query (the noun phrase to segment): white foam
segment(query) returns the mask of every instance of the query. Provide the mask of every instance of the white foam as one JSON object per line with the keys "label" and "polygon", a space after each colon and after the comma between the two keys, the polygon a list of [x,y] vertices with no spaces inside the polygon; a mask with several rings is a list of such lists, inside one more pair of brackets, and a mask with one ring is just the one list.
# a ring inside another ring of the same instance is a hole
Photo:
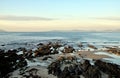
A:
{"label": "white foam", "polygon": [[104,58],[102,59],[107,60],[111,63],[117,64],[120,65],[120,59],[118,58]]}
{"label": "white foam", "polygon": [[120,65],[120,56],[117,56],[117,55],[105,52],[97,52],[93,54],[102,55],[106,55],[112,57],[110,58],[103,58],[103,60],[106,60],[112,63],[114,63]]}
{"label": "white foam", "polygon": [[93,54],[101,55],[105,55],[109,56],[113,58],[119,58],[120,60],[120,56],[115,55],[115,54],[104,52],[97,52]]}

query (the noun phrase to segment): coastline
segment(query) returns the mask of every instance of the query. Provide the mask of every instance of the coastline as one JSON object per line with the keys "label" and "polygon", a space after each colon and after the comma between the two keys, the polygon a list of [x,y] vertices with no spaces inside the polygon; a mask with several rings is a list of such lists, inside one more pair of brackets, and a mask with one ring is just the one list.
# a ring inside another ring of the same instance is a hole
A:
{"label": "coastline", "polygon": [[[10,64],[10,69],[11,71],[6,75],[10,75],[9,78],[13,78],[15,77],[20,78],[24,76],[24,75],[28,76],[30,74],[27,72],[33,68],[38,70],[38,72],[37,76],[43,77],[46,78],[58,78],[52,74],[48,74],[48,68],[50,64],[57,61],[55,60],[65,60],[63,61],[64,63],[61,67],[62,71],[67,65],[69,68],[69,64],[66,64],[65,61],[70,62],[70,65],[74,64],[83,63],[84,63],[85,60],[88,60],[90,62],[91,66],[94,65],[97,60],[100,60],[106,63],[109,63],[113,65],[114,68],[114,65],[120,65],[119,59],[120,61],[120,56],[118,55],[119,51],[120,46],[119,41],[105,41],[101,42],[102,40],[98,41],[91,39],[86,39],[89,41],[80,41],[79,36],[76,38],[77,36],[72,35],[73,38],[70,39],[69,37],[65,39],[64,37],[59,39],[59,38],[58,34],[57,37],[55,34],[55,38],[52,33],[51,35],[52,37],[49,38],[48,33],[36,34],[36,35],[31,33],[32,34],[31,37],[29,33],[26,34],[22,33],[17,34],[15,33],[11,35],[7,34],[3,34],[0,39],[4,39],[3,40],[5,44],[1,44],[0,47],[1,48],[0,51],[2,59],[6,60],[7,59],[13,58],[13,56],[15,56],[14,59],[10,59],[13,61],[7,62],[9,67],[9,62]],[[107,78],[108,76],[108,74],[104,73],[102,73],[102,78]],[[2,63],[5,65],[1,68],[5,68],[6,65],[1,59],[1,63]],[[43,35],[47,35],[43,38],[37,35]],[[96,34],[90,33],[93,35],[99,35],[102,33]],[[79,76],[82,78],[84,78],[83,74]],[[83,34],[83,36],[86,36],[86,34]],[[9,43],[8,44],[6,40],[8,40]],[[23,59],[18,59],[18,57],[21,58]],[[13,65],[12,62],[15,62]],[[68,36],[72,37],[70,35],[70,34]],[[16,61],[13,60],[16,59]],[[23,62],[20,61],[23,60]],[[63,35],[64,36],[67,34]],[[12,57],[10,56],[13,55]],[[22,66],[20,65],[23,64]],[[8,39],[9,37],[9,41]],[[47,37],[48,39],[46,39]],[[117,50],[118,52],[116,52]],[[12,67],[11,65],[12,63]],[[61,37],[61,34],[60,35]],[[7,36],[8,35],[10,36]],[[33,36],[34,35],[36,36]],[[90,36],[91,38],[91,35]],[[17,68],[14,68],[15,67]],[[25,68],[27,69],[24,69]]]}

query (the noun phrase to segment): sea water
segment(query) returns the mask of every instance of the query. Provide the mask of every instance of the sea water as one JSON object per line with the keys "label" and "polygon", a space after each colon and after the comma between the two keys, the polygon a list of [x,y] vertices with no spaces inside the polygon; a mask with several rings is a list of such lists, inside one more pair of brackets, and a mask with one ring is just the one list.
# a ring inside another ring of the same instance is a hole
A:
{"label": "sea water", "polygon": [[120,44],[120,32],[54,32],[50,31],[52,32],[0,32],[0,45],[3,49],[4,45],[7,46],[4,48],[12,48],[13,45],[15,48],[15,45],[19,47],[20,46],[25,46],[27,44],[31,45],[32,43],[32,45],[36,43],[48,41],[57,41],[59,40],[73,45],[76,44],[81,43],[81,42],[85,44],[86,43],[88,43],[96,45],[112,45],[119,46]]}

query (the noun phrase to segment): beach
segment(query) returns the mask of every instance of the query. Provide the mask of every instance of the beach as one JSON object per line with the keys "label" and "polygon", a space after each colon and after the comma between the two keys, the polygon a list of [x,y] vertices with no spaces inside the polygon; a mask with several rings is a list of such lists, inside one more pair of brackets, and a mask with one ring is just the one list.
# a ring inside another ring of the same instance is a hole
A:
{"label": "beach", "polygon": [[[120,67],[119,69],[120,61],[119,63],[120,58],[120,54],[119,56],[120,50],[120,45],[118,40],[112,41],[106,41],[100,42],[101,39],[98,38],[99,40],[93,42],[93,40],[89,41],[79,41],[79,37],[79,36],[75,35],[77,36],[73,36],[73,38],[65,39],[64,34],[61,38],[59,37],[55,37],[55,33],[54,36],[53,38],[53,33],[50,38],[48,37],[44,37],[38,36],[38,32],[37,35],[34,37],[33,35],[25,37],[27,36],[25,35],[29,33],[22,34],[24,33],[12,33],[11,37],[9,35],[9,38],[14,38],[13,39],[12,41],[11,39],[6,41],[8,33],[2,33],[1,36],[3,38],[0,38],[1,40],[0,53],[1,53],[0,57],[3,58],[0,60],[1,62],[1,66],[0,66],[2,69],[1,73],[5,73],[7,74],[2,74],[2,77],[7,76],[5,77],[12,78],[37,78],[56,78],[60,77],[61,78],[65,78],[67,77],[64,72],[64,71],[68,71],[66,70],[67,66],[69,70],[73,70],[69,68],[71,65],[77,72],[73,75],[71,75],[73,73],[69,73],[71,77],[74,78],[78,77],[83,78],[87,78],[85,77],[89,75],[85,75],[87,71],[90,74],[94,74],[89,72],[90,71],[100,71],[100,73],[93,72],[97,74],[96,76],[102,76],[99,78],[108,78],[109,75],[110,77],[112,73],[106,73],[112,71],[113,71],[113,75],[111,76],[118,76],[119,71]],[[102,65],[106,67],[103,69],[108,71],[107,72],[103,72],[105,71],[101,70],[101,66],[99,66],[98,61]],[[85,64],[89,65],[89,67],[86,72],[84,71],[82,71],[86,69],[83,67],[87,65],[83,65]],[[89,69],[93,66],[93,70]],[[80,66],[82,70],[78,70]],[[78,37],[78,38],[77,41],[75,37]],[[79,71],[83,72],[78,74]],[[77,64],[78,68],[76,68],[75,64],[76,66]],[[10,60],[8,62],[8,59],[12,59]],[[43,33],[42,35],[45,34],[47,33]],[[109,66],[112,66],[110,69]],[[116,68],[118,69],[116,72]],[[90,35],[89,33],[87,36]],[[4,62],[5,60],[6,62],[6,63]],[[88,63],[85,62],[88,61]],[[6,70],[10,69],[9,70],[9,71]],[[37,33],[32,33],[35,34]],[[99,35],[101,34],[100,32]],[[114,70],[111,69],[113,68]],[[117,68],[116,66],[117,64]],[[60,71],[59,69],[60,67]],[[117,75],[116,73],[117,71]]]}

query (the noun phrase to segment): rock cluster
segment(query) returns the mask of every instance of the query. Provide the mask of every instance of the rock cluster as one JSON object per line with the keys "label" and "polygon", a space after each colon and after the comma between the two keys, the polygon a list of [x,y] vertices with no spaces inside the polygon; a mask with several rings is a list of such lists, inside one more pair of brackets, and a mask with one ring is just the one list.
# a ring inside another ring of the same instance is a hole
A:
{"label": "rock cluster", "polygon": [[[120,66],[115,64],[109,63],[99,60],[94,60],[95,64],[94,62],[94,65],[91,65],[89,60],[85,60],[85,58],[83,63],[81,62],[77,63],[73,62],[71,64],[67,65],[64,63],[64,64],[60,62],[62,61],[58,60],[57,60],[51,63],[48,67],[48,74],[52,74],[58,77],[59,78],[80,78],[82,76],[85,78],[102,78],[102,73],[104,73],[108,75],[108,78],[120,78]],[[62,68],[63,65],[66,65],[63,69]]]}
{"label": "rock cluster", "polygon": [[0,78],[4,78],[2,77],[8,78],[10,74],[7,74],[11,72],[12,72],[17,69],[20,68],[21,68],[27,65],[27,63],[24,57],[20,55],[17,55],[17,50],[9,50],[5,52],[4,50],[0,50]]}

